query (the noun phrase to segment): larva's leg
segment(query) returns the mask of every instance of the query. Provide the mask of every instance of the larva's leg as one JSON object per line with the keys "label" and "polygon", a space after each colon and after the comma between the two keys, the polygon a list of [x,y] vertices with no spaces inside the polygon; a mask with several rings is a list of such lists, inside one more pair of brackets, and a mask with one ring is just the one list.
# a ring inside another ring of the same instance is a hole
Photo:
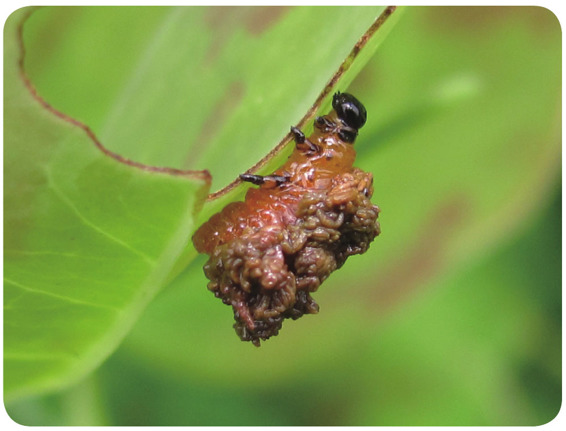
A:
{"label": "larva's leg", "polygon": [[315,128],[316,128],[324,132],[327,132],[333,129],[336,125],[335,123],[331,121],[325,116],[320,116],[315,118],[315,122],[314,124]]}
{"label": "larva's leg", "polygon": [[307,139],[302,131],[296,127],[292,126],[290,130],[294,137],[297,149],[304,150],[306,146],[307,152],[314,153],[319,152],[319,147]]}
{"label": "larva's leg", "polygon": [[297,144],[301,144],[305,142],[306,138],[304,134],[301,130],[296,127],[292,126],[290,130],[294,137],[294,139]]}
{"label": "larva's leg", "polygon": [[284,176],[272,175],[265,176],[250,174],[240,174],[239,176],[242,181],[250,182],[256,185],[262,185],[268,183],[273,183],[273,186],[277,186],[284,183],[288,182],[289,178]]}

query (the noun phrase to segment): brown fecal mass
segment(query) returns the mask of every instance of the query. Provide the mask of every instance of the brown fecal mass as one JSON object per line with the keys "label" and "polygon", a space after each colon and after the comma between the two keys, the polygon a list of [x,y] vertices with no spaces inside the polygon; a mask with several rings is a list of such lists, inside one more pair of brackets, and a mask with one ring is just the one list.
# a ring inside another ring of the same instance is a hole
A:
{"label": "brown fecal mass", "polygon": [[[198,252],[207,253],[210,257],[204,268],[210,290],[226,304],[233,307],[236,322],[234,326],[241,339],[259,345],[260,341],[277,334],[286,318],[296,319],[305,314],[316,314],[319,307],[310,295],[333,271],[341,267],[349,256],[364,253],[380,230],[378,220],[379,208],[370,202],[373,191],[372,174],[353,167],[355,152],[352,143],[341,142],[335,130],[329,132],[315,123],[315,132],[307,139],[317,147],[316,152],[304,143],[299,143],[285,164],[272,174],[289,178],[287,182],[278,185],[268,181],[256,188],[249,189],[243,202],[233,202],[200,227],[192,239]],[[341,123],[334,110],[324,118],[331,123]]]}

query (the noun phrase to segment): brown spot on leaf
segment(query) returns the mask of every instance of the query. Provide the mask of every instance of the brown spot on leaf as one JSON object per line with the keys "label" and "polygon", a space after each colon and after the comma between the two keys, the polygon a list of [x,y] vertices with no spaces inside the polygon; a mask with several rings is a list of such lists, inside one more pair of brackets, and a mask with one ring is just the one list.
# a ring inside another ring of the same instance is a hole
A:
{"label": "brown spot on leaf", "polygon": [[[32,57],[26,57],[26,69],[32,71],[41,71],[45,70],[46,64],[55,55],[57,55],[62,44],[66,43],[66,37],[85,12],[85,9],[81,7],[62,7],[58,8],[56,17],[50,14],[50,8],[40,8],[33,10],[27,22],[31,22],[35,20],[40,22],[45,21],[51,24],[56,20],[57,31],[53,31],[53,26],[44,24],[35,26],[36,32],[25,32],[24,37],[25,43],[33,46],[37,41],[41,41],[41,46],[50,47],[47,49],[35,49]],[[35,76],[29,76],[33,80]]]}
{"label": "brown spot on leaf", "polygon": [[396,304],[406,297],[426,280],[435,275],[440,269],[443,260],[446,245],[457,229],[467,221],[469,202],[464,196],[456,196],[441,204],[437,208],[423,225],[421,229],[422,233],[404,253],[386,267],[376,283],[380,288],[376,290],[371,290],[371,297],[367,304],[379,304],[379,309],[388,309]]}
{"label": "brown spot on leaf", "polygon": [[232,37],[235,32],[243,26],[246,31],[255,36],[257,36],[273,26],[285,13],[288,7],[272,7],[268,6],[256,7],[229,6],[227,7],[212,7],[208,9],[205,15],[205,21],[210,30],[211,42],[204,60],[205,66],[213,63],[222,51],[224,46]]}
{"label": "brown spot on leaf", "polygon": [[270,28],[274,26],[291,7],[271,6],[252,7],[253,11],[249,14],[245,24],[246,24],[246,29],[252,34],[257,36],[268,30]]}
{"label": "brown spot on leaf", "polygon": [[488,38],[490,33],[498,28],[513,26],[518,27],[522,26],[531,32],[533,38],[545,38],[551,34],[560,37],[560,26],[558,21],[551,11],[542,7],[504,6],[457,6],[453,7],[438,7],[428,8],[428,27],[431,32],[456,34],[461,33],[467,33],[475,35],[479,39]]}
{"label": "brown spot on leaf", "polygon": [[211,30],[215,32],[228,28],[232,31],[243,24],[248,32],[255,35],[261,34],[275,24],[291,7],[284,6],[261,6],[257,7],[235,6],[228,6],[224,7],[212,7],[209,9],[205,19]]}
{"label": "brown spot on leaf", "polygon": [[435,7],[428,9],[428,18],[429,27],[432,31],[441,32],[468,32],[472,30],[478,34],[480,38],[483,32],[487,32],[502,19],[514,13],[513,8],[502,6],[479,7],[475,6],[466,7],[460,6],[452,6],[448,7]]}
{"label": "brown spot on leaf", "polygon": [[243,8],[239,7],[211,7],[206,10],[204,19],[207,25],[210,29],[210,33],[211,41],[204,59],[204,64],[209,65],[213,63],[221,52],[223,47],[231,38],[236,29],[240,24]]}
{"label": "brown spot on leaf", "polygon": [[193,146],[184,164],[184,168],[194,167],[198,160],[202,156],[202,152],[212,140],[219,129],[218,124],[222,124],[240,103],[245,93],[245,86],[243,82],[239,81],[234,81],[227,89],[221,99],[218,100],[207,118],[203,123],[196,140],[197,144]]}
{"label": "brown spot on leaf", "polygon": [[531,27],[532,32],[534,36],[553,36],[559,38],[561,37],[561,28],[560,23],[556,15],[550,10],[543,7],[536,6],[527,8],[529,12],[528,23]]}

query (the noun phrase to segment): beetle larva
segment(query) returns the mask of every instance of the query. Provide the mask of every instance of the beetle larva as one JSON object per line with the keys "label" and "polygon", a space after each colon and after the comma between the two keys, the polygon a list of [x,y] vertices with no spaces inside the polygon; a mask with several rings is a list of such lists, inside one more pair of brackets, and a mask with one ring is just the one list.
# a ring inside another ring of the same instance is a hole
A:
{"label": "beetle larva", "polygon": [[204,271],[209,281],[208,288],[226,304],[233,306],[236,331],[241,339],[259,346],[260,341],[277,334],[284,320],[318,312],[318,306],[311,295],[332,272],[341,267],[349,256],[364,253],[380,231],[378,219],[379,209],[369,201],[373,193],[372,174],[353,167],[355,152],[353,145],[359,130],[366,122],[367,115],[364,107],[352,94],[335,93],[330,114],[316,118],[313,133],[307,138],[297,127],[290,128],[296,143],[294,151],[284,165],[268,176],[243,174],[239,177],[260,187],[248,189],[244,201],[231,203],[201,226],[192,238],[197,251],[210,255]]}

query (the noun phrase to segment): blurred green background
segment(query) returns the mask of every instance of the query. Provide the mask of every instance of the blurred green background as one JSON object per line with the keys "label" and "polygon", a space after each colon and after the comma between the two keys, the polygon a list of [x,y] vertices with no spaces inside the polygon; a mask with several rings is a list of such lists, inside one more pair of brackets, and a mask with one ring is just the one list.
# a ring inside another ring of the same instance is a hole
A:
{"label": "blurred green background", "polygon": [[[352,258],[315,293],[321,314],[286,323],[280,334],[257,349],[239,341],[231,328],[231,311],[208,293],[202,267],[206,257],[200,255],[180,277],[158,295],[120,347],[99,369],[77,384],[61,392],[8,402],[6,411],[18,423],[36,425],[535,425],[549,422],[559,411],[561,400],[561,36],[559,23],[551,12],[542,8],[484,7],[408,7],[385,41],[348,89],[367,105],[368,121],[358,140],[358,166],[375,174],[374,202],[381,207],[382,232],[366,255]],[[50,40],[41,37],[41,20],[30,24],[26,68],[41,94],[56,107],[90,125],[101,138],[113,128],[104,122],[105,97],[119,91],[123,70],[119,61],[105,62],[90,56],[111,43],[111,31],[101,31],[94,47],[67,40],[65,31],[77,24],[71,10],[65,10],[73,18],[61,19],[60,32],[48,32]],[[218,152],[203,158],[191,168],[208,168],[216,179],[213,188],[220,187],[256,162],[276,141],[241,160]],[[124,33],[131,38],[144,38],[144,25],[165,10],[143,11]],[[61,69],[68,58],[90,71]],[[47,42],[56,46],[45,61],[40,49]],[[170,163],[147,154],[140,155],[144,162]],[[129,151],[118,143],[103,141],[111,148]],[[321,88],[304,97],[312,102]],[[97,84],[106,88],[96,97]],[[120,56],[125,65],[134,62]],[[289,125],[298,118],[284,119]]]}

